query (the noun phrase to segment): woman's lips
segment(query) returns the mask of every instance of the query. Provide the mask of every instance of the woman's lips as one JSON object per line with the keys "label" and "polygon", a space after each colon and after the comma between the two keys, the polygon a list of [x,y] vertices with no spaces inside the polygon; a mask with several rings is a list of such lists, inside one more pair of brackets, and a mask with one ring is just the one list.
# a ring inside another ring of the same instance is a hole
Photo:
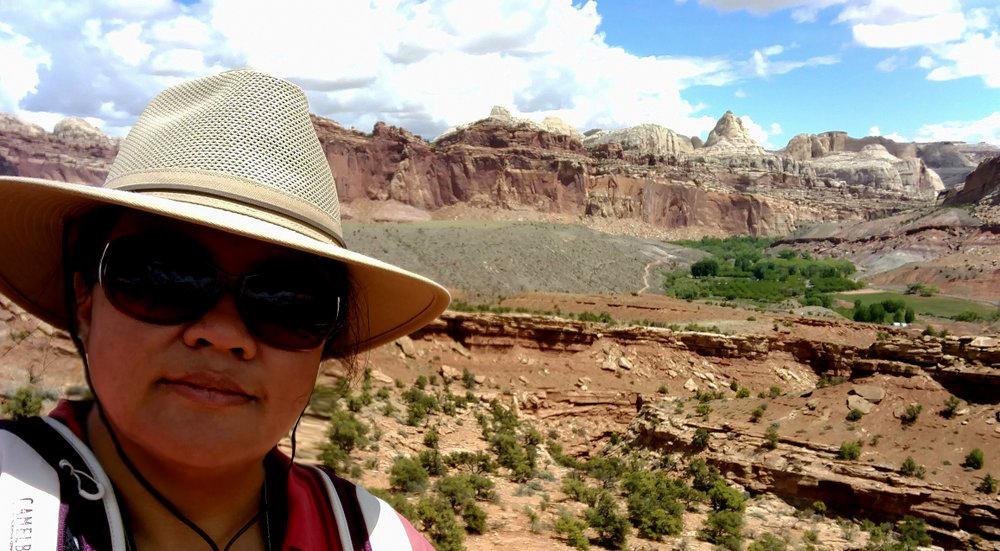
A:
{"label": "woman's lips", "polygon": [[198,404],[211,407],[222,407],[240,405],[254,401],[255,397],[247,393],[232,381],[224,378],[200,375],[193,375],[172,379],[161,379],[161,383],[170,391]]}

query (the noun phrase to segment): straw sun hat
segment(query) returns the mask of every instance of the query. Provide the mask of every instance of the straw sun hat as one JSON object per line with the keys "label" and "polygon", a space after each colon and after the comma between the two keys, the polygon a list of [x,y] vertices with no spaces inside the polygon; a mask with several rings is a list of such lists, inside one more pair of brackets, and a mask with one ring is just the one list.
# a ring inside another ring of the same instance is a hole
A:
{"label": "straw sun hat", "polygon": [[105,205],[116,205],[197,224],[341,261],[346,265],[357,290],[359,309],[353,332],[345,332],[337,346],[369,349],[414,331],[440,315],[450,300],[446,290],[429,279],[347,249],[343,240],[338,197],[334,180],[312,125],[304,92],[294,84],[245,68],[191,81],[168,88],[151,101],[123,142],[105,183],[97,187],[31,178],[0,176],[0,292],[55,328],[69,328],[64,288],[62,242],[65,222]]}

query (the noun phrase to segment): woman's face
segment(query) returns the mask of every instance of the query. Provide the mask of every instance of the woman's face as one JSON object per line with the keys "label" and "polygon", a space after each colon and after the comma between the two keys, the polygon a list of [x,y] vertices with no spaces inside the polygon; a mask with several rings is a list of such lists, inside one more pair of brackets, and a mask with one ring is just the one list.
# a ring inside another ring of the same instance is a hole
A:
{"label": "woman's face", "polygon": [[[161,461],[194,467],[218,467],[261,458],[287,433],[310,398],[322,352],[322,346],[306,351],[283,350],[259,341],[247,330],[237,311],[233,297],[228,291],[208,313],[196,321],[181,325],[162,326],[139,321],[119,311],[109,302],[99,284],[79,303],[80,333],[86,347],[94,390],[120,437]],[[290,252],[280,247],[194,225],[129,214],[124,215],[112,232],[111,239],[155,227],[176,231],[201,243],[212,255],[217,266],[231,274],[246,273],[264,261],[290,256]]]}

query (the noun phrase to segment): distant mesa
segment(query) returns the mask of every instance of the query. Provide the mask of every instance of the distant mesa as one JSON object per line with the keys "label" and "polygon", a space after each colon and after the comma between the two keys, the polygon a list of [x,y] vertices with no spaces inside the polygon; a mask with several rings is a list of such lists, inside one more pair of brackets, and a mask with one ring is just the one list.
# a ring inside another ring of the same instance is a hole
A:
{"label": "distant mesa", "polygon": [[497,105],[492,108],[488,117],[471,123],[447,129],[434,139],[432,143],[437,143],[473,127],[487,123],[497,124],[511,129],[521,127],[535,131],[541,131],[563,136],[567,136],[577,141],[583,141],[584,135],[558,117],[550,116],[545,118],[541,123],[525,118],[515,118],[506,107]]}
{"label": "distant mesa", "polygon": [[646,156],[651,155],[657,157],[690,153],[694,149],[690,139],[663,126],[655,124],[644,124],[633,127],[615,130],[596,130],[588,131],[583,141],[584,146],[591,148],[601,145],[615,143],[620,144],[624,152],[632,156]]}

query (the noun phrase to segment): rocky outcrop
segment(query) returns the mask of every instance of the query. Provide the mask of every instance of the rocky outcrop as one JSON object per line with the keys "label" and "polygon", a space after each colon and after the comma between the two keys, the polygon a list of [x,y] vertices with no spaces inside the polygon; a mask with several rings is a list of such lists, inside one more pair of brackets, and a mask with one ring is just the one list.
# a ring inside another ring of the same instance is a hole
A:
{"label": "rocky outcrop", "polygon": [[691,140],[665,127],[654,124],[644,124],[637,126],[612,131],[602,130],[584,137],[583,144],[589,148],[611,143],[621,144],[624,154],[630,158],[637,160],[641,158],[675,156],[693,151]]}
{"label": "rocky outcrop", "polygon": [[868,144],[856,153],[846,152],[830,153],[807,161],[814,169],[817,177],[839,179],[850,185],[869,186],[873,188],[901,192],[928,200],[934,200],[939,192],[944,190],[944,185],[936,173],[928,168],[921,160],[914,158],[902,159],[891,154],[884,146],[877,144]]}
{"label": "rocky outcrop", "polygon": [[[892,466],[839,460],[837,447],[815,444],[798,435],[781,437],[772,450],[762,454],[764,440],[755,431],[743,430],[731,423],[716,424],[688,415],[677,415],[672,411],[673,405],[646,404],[630,424],[624,439],[632,445],[657,451],[698,453],[707,463],[716,467],[727,478],[754,492],[771,492],[781,497],[805,503],[818,500],[833,509],[885,518],[898,518],[908,514],[928,521],[935,539],[949,548],[997,549],[994,545],[974,543],[984,537],[993,540],[1000,534],[1000,508],[992,497],[902,475]],[[708,448],[701,450],[691,444],[695,433],[700,428],[710,435]]]}
{"label": "rocky outcrop", "polygon": [[929,142],[925,143],[899,142],[880,136],[869,136],[861,138],[853,138],[841,131],[831,131],[813,135],[800,134],[793,137],[781,152],[785,155],[801,161],[813,159],[840,152],[857,153],[869,145],[881,145],[893,156],[903,160],[919,159],[940,177],[944,186],[950,188],[961,183],[980,161],[1000,153],[1000,148],[987,144],[968,144],[961,142]]}
{"label": "rocky outcrop", "polygon": [[544,118],[542,122],[538,123],[530,119],[514,117],[507,108],[500,106],[494,106],[491,110],[489,117],[472,123],[448,129],[436,138],[434,142],[453,137],[456,133],[460,133],[470,128],[484,124],[503,127],[510,129],[526,129],[530,131],[541,131],[551,134],[567,137],[578,142],[583,140],[584,136],[578,130],[567,124],[560,118],[552,116]]}
{"label": "rocky outcrop", "polygon": [[1000,155],[981,162],[974,171],[967,176],[963,184],[943,194],[940,201],[945,205],[979,204],[988,205],[1000,205]]}
{"label": "rocky outcrop", "polygon": [[730,151],[762,153],[763,149],[751,137],[742,120],[730,111],[726,111],[709,134],[703,148],[715,148],[719,151]]}
{"label": "rocky outcrop", "polygon": [[57,124],[55,132],[49,133],[40,127],[26,123],[11,115],[0,114],[0,174],[52,179],[85,184],[99,184],[105,179],[110,164],[117,152],[117,141],[108,137],[88,123],[79,119],[67,119]]}
{"label": "rocky outcrop", "polygon": [[[923,203],[924,198],[905,185],[859,178],[847,183],[834,172],[819,176],[809,163],[762,150],[749,136],[742,121],[730,112],[721,118],[704,146],[695,149],[689,139],[658,126],[646,125],[618,132],[588,132],[588,147],[584,147],[580,134],[558,119],[549,118],[539,123],[515,117],[499,106],[485,119],[451,130],[431,143],[401,128],[379,123],[368,134],[346,129],[332,121],[314,116],[314,124],[349,215],[352,201],[382,201],[393,205],[381,219],[418,220],[443,207],[468,206],[481,217],[484,209],[525,210],[546,214],[581,216],[587,222],[599,217],[643,222],[657,228],[697,231],[716,235],[739,234],[764,235],[786,234],[803,224],[841,220],[867,220]],[[52,134],[7,117],[0,125],[0,170],[8,173],[87,183],[101,182],[115,153],[116,143],[82,120],[64,120]],[[406,210],[401,217],[392,212]]]}

